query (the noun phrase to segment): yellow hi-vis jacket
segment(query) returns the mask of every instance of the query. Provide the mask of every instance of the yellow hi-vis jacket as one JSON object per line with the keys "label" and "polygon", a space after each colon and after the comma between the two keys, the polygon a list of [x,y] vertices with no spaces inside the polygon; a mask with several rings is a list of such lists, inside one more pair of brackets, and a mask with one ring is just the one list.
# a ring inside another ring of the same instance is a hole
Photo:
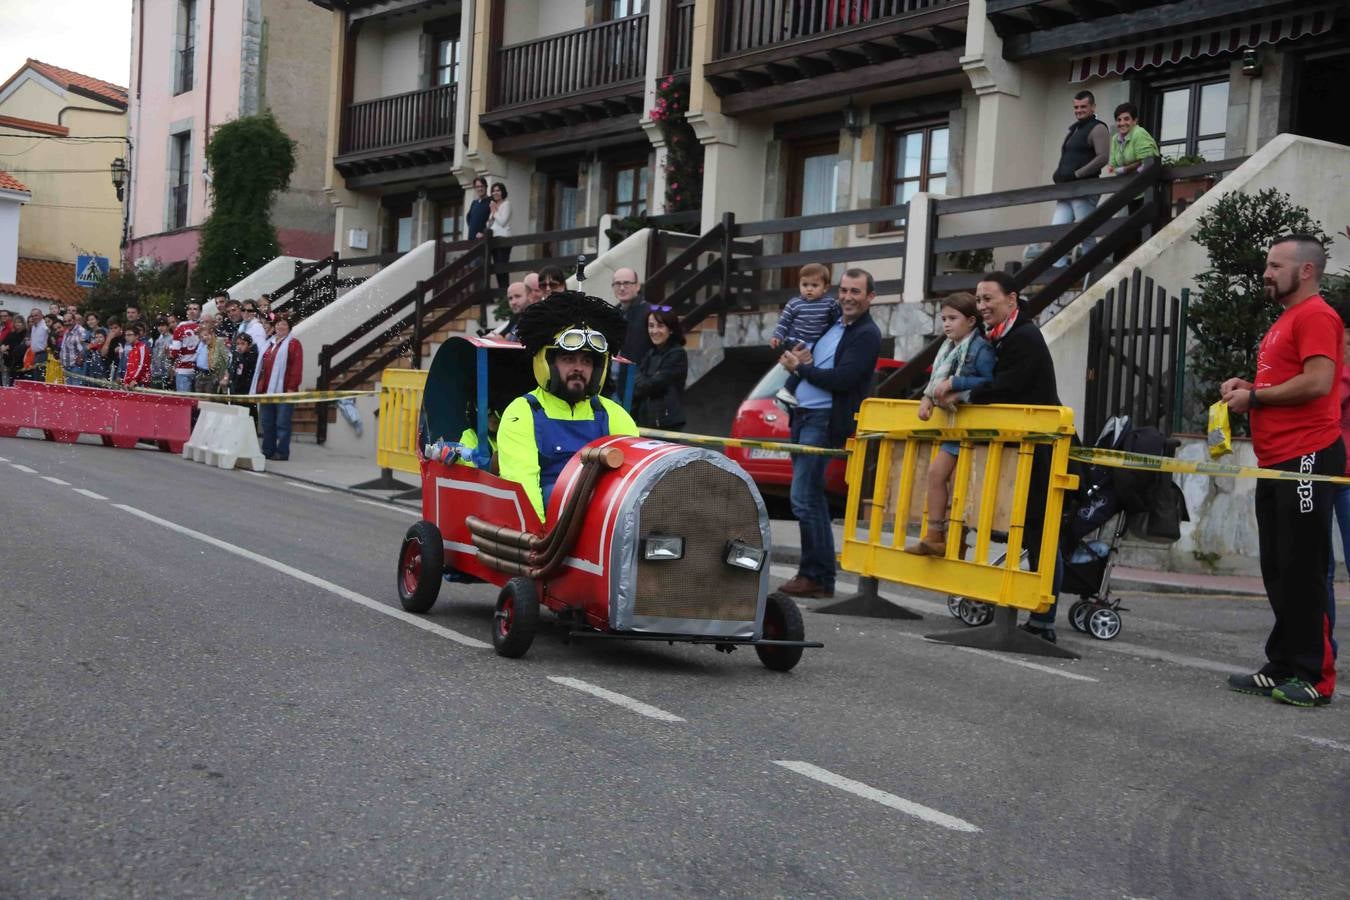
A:
{"label": "yellow hi-vis jacket", "polygon": [[[546,517],[540,479],[540,454],[536,439],[534,413],[526,397],[533,396],[550,419],[592,422],[595,418],[589,397],[572,405],[541,388],[537,389],[512,401],[503,412],[497,436],[500,477],[522,484],[541,521]],[[639,436],[638,428],[631,416],[619,404],[600,396],[600,402],[609,416],[609,434]]]}

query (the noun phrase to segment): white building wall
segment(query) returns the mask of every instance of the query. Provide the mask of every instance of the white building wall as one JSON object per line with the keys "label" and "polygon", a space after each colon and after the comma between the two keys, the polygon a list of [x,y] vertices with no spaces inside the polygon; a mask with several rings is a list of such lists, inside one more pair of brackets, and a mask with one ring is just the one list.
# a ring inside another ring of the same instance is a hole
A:
{"label": "white building wall", "polygon": [[23,201],[18,194],[6,191],[0,193],[0,283],[12,284],[16,282],[20,216]]}

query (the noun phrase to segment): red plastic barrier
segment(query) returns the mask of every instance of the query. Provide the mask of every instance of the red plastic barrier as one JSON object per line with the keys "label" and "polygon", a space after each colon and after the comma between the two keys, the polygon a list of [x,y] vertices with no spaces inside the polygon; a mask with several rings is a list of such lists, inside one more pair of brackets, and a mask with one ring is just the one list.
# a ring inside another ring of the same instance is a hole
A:
{"label": "red plastic barrier", "polygon": [[105,446],[132,448],[141,440],[154,442],[161,450],[180,454],[191,433],[191,413],[196,404],[195,400],[171,396],[24,381],[19,381],[10,389],[0,389],[0,436],[15,437],[20,428],[41,429],[47,440],[73,444],[82,434],[98,435]]}

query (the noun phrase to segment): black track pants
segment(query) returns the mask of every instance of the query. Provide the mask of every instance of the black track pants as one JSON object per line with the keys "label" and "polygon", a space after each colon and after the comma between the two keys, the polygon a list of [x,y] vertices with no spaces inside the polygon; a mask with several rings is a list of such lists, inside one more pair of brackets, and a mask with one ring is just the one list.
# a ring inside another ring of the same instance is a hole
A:
{"label": "black track pants", "polygon": [[[1336,683],[1327,612],[1327,569],[1331,551],[1330,529],[1336,485],[1329,482],[1261,480],[1256,487],[1255,504],[1262,577],[1275,620],[1266,645],[1267,664],[1260,671],[1276,679],[1300,678],[1315,686],[1322,695],[1331,697]],[[1342,475],[1345,471],[1346,450],[1340,439],[1321,450],[1267,467],[1309,474]]]}

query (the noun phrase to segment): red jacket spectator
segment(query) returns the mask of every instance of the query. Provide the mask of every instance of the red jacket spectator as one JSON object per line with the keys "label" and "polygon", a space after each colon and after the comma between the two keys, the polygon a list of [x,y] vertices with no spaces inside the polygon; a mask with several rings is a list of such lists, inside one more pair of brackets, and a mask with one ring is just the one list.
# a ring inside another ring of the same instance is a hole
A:
{"label": "red jacket spectator", "polygon": [[137,341],[128,349],[126,371],[123,381],[124,385],[144,386],[149,384],[151,355],[149,345],[142,339]]}
{"label": "red jacket spectator", "polygon": [[[281,392],[287,393],[299,391],[303,365],[303,352],[299,341],[291,337],[288,342],[288,347],[285,359],[285,368],[282,374]],[[268,344],[261,361],[259,374],[255,389],[257,393],[270,393],[268,387],[271,383],[272,368],[280,343],[275,336]]]}

